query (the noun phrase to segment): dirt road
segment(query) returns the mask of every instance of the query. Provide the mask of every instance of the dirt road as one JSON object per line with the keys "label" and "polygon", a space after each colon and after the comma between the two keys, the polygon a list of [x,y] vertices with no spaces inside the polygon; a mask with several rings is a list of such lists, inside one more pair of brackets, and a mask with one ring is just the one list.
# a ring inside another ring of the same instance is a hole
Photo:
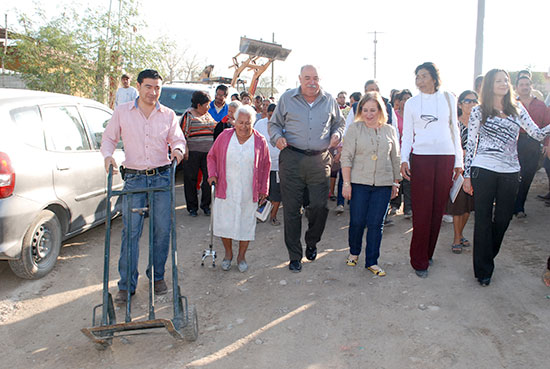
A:
{"label": "dirt road", "polygon": [[[183,292],[198,309],[200,336],[194,343],[179,343],[163,330],[135,336],[116,338],[106,351],[98,351],[79,329],[91,326],[92,307],[101,302],[104,227],[100,227],[67,241],[54,271],[41,280],[27,281],[16,278],[4,262],[0,263],[0,347],[2,368],[371,368],[548,368],[550,360],[550,290],[543,285],[540,277],[550,252],[549,208],[534,197],[546,191],[544,176],[539,171],[526,206],[528,218],[512,221],[496,264],[496,270],[490,287],[480,287],[473,276],[471,250],[459,255],[451,254],[452,224],[444,224],[428,279],[417,278],[409,264],[408,252],[412,224],[401,215],[394,217],[395,225],[386,229],[381,250],[380,264],[389,274],[385,277],[375,277],[360,264],[354,268],[346,266],[348,211],[338,217],[331,211],[316,261],[304,264],[302,272],[294,275],[288,271],[286,250],[283,243],[283,228],[260,223],[247,257],[250,267],[247,273],[239,273],[235,266],[228,272],[200,265],[201,254],[208,244],[208,217],[189,218],[184,207],[182,187],[178,188],[178,235],[180,282]],[[147,305],[147,281],[142,273],[133,308],[135,317],[143,316]],[[112,292],[116,292],[118,249],[121,221],[116,219],[113,227]],[[171,316],[171,297],[157,297],[158,314]],[[146,264],[146,243],[142,242],[141,272]],[[467,237],[472,239],[472,218],[466,228]],[[215,247],[223,258],[223,247],[218,239]],[[117,310],[117,320],[123,320],[123,311]],[[148,239],[144,230],[143,241]]]}

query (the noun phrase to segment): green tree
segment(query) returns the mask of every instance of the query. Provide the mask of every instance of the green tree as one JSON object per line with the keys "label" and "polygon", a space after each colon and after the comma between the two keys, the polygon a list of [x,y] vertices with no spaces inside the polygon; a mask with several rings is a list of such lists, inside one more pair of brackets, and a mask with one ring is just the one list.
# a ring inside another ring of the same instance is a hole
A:
{"label": "green tree", "polygon": [[46,20],[44,11],[38,6],[34,18],[25,14],[19,15],[19,25],[24,36],[18,41],[16,52],[10,57],[21,62],[20,70],[29,88],[89,97],[105,103],[112,102],[120,75],[124,72],[136,76],[139,71],[148,68],[156,69],[170,80],[179,78],[196,68],[196,56],[190,62],[186,57],[187,50],[179,48],[176,42],[165,36],[153,41],[147,40],[144,36],[147,32],[147,24],[138,14],[136,0],[120,0],[118,9],[107,9],[99,7],[89,8],[77,3],[67,6],[54,18]]}
{"label": "green tree", "polygon": [[59,17],[34,30],[30,18],[21,15],[20,22],[25,28],[25,36],[18,42],[16,52],[9,57],[16,58],[21,64],[20,71],[26,83],[32,89],[87,96],[91,96],[92,90],[90,83],[93,79],[94,67],[87,57],[87,51],[78,44],[76,33],[68,30],[68,17]]}

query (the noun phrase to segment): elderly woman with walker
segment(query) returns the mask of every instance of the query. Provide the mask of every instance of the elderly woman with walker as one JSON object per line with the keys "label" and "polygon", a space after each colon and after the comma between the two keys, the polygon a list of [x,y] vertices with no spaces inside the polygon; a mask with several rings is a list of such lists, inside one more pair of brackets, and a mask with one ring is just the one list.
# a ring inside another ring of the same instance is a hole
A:
{"label": "elderly woman with walker", "polygon": [[256,223],[255,213],[258,205],[264,202],[268,194],[268,185],[271,163],[266,139],[253,128],[253,123],[256,114],[253,108],[249,106],[242,106],[235,112],[235,123],[233,128],[225,129],[218,137],[209,152],[207,158],[209,176],[208,181],[210,185],[215,184],[216,188],[213,209],[213,234],[221,238],[226,252],[221,266],[224,271],[230,270],[233,257],[232,240],[239,240],[239,249],[237,259],[238,268],[241,273],[249,269],[245,256],[250,241],[254,240]]}

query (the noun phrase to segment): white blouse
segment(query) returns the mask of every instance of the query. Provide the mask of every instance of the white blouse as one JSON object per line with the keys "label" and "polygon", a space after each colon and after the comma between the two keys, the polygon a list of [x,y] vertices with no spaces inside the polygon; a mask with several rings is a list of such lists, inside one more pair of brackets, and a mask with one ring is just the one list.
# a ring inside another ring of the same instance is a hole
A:
{"label": "white blouse", "polygon": [[470,170],[472,166],[478,167],[500,173],[514,173],[520,171],[520,167],[517,150],[517,143],[521,127],[527,132],[527,134],[537,140],[542,141],[546,135],[550,134],[550,125],[540,129],[533,121],[524,106],[518,102],[519,116],[509,116],[505,118],[493,116],[488,117],[485,123],[481,125],[482,115],[482,111],[481,106],[474,107],[470,115],[468,127],[468,141],[466,149],[465,168],[464,177],[470,177]]}
{"label": "white blouse", "polygon": [[[409,99],[405,104],[403,118],[403,133],[401,151],[401,162],[409,164],[409,158],[411,153],[418,155],[455,155],[455,160],[454,167],[463,167],[463,155],[458,126],[456,97],[448,92],[451,108],[449,112],[449,105],[443,91],[437,91],[433,94],[427,94],[421,93]],[[452,127],[449,122],[449,115],[452,121]]]}

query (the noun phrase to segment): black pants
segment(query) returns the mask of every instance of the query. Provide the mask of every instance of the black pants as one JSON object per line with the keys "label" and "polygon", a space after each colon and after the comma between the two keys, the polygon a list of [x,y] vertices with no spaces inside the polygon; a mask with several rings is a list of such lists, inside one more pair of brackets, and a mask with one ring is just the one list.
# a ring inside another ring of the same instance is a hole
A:
{"label": "black pants", "polygon": [[523,132],[519,137],[517,149],[518,151],[518,156],[521,168],[520,173],[520,182],[516,200],[514,214],[521,212],[525,212],[524,206],[532,182],[538,168],[541,152],[541,146],[540,142],[532,138]]}
{"label": "black pants", "polygon": [[412,208],[411,195],[410,181],[403,178],[397,197],[389,201],[392,208],[399,209],[401,204],[403,200],[404,206],[404,212],[411,211]]}
{"label": "black pants", "polygon": [[550,159],[547,158],[549,157],[545,157],[543,161],[543,168],[544,168],[548,179],[549,191],[550,193]]}
{"label": "black pants", "polygon": [[328,211],[327,201],[329,192],[330,166],[331,159],[328,151],[311,157],[291,150],[287,148],[281,151],[279,158],[279,170],[284,216],[284,231],[285,241],[290,261],[301,260],[303,253],[301,241],[301,215],[300,211],[304,200],[304,192],[309,194],[309,205],[306,211],[308,222],[308,229],[305,234],[305,241],[307,246],[315,246],[320,240],[325,227]]}
{"label": "black pants", "polygon": [[200,208],[204,210],[210,208],[211,200],[211,196],[210,187],[207,181],[208,177],[207,164],[207,152],[190,151],[189,154],[188,160],[184,162],[183,170],[184,172],[184,188],[187,207],[188,212],[192,210],[197,211],[198,207],[197,181],[199,169],[202,171],[201,200]]}
{"label": "black pants", "polygon": [[499,173],[476,167],[472,167],[471,179],[474,193],[475,218],[473,256],[475,278],[490,278],[494,270],[494,260],[500,249],[504,236],[514,212],[514,203],[519,185],[519,173]]}

